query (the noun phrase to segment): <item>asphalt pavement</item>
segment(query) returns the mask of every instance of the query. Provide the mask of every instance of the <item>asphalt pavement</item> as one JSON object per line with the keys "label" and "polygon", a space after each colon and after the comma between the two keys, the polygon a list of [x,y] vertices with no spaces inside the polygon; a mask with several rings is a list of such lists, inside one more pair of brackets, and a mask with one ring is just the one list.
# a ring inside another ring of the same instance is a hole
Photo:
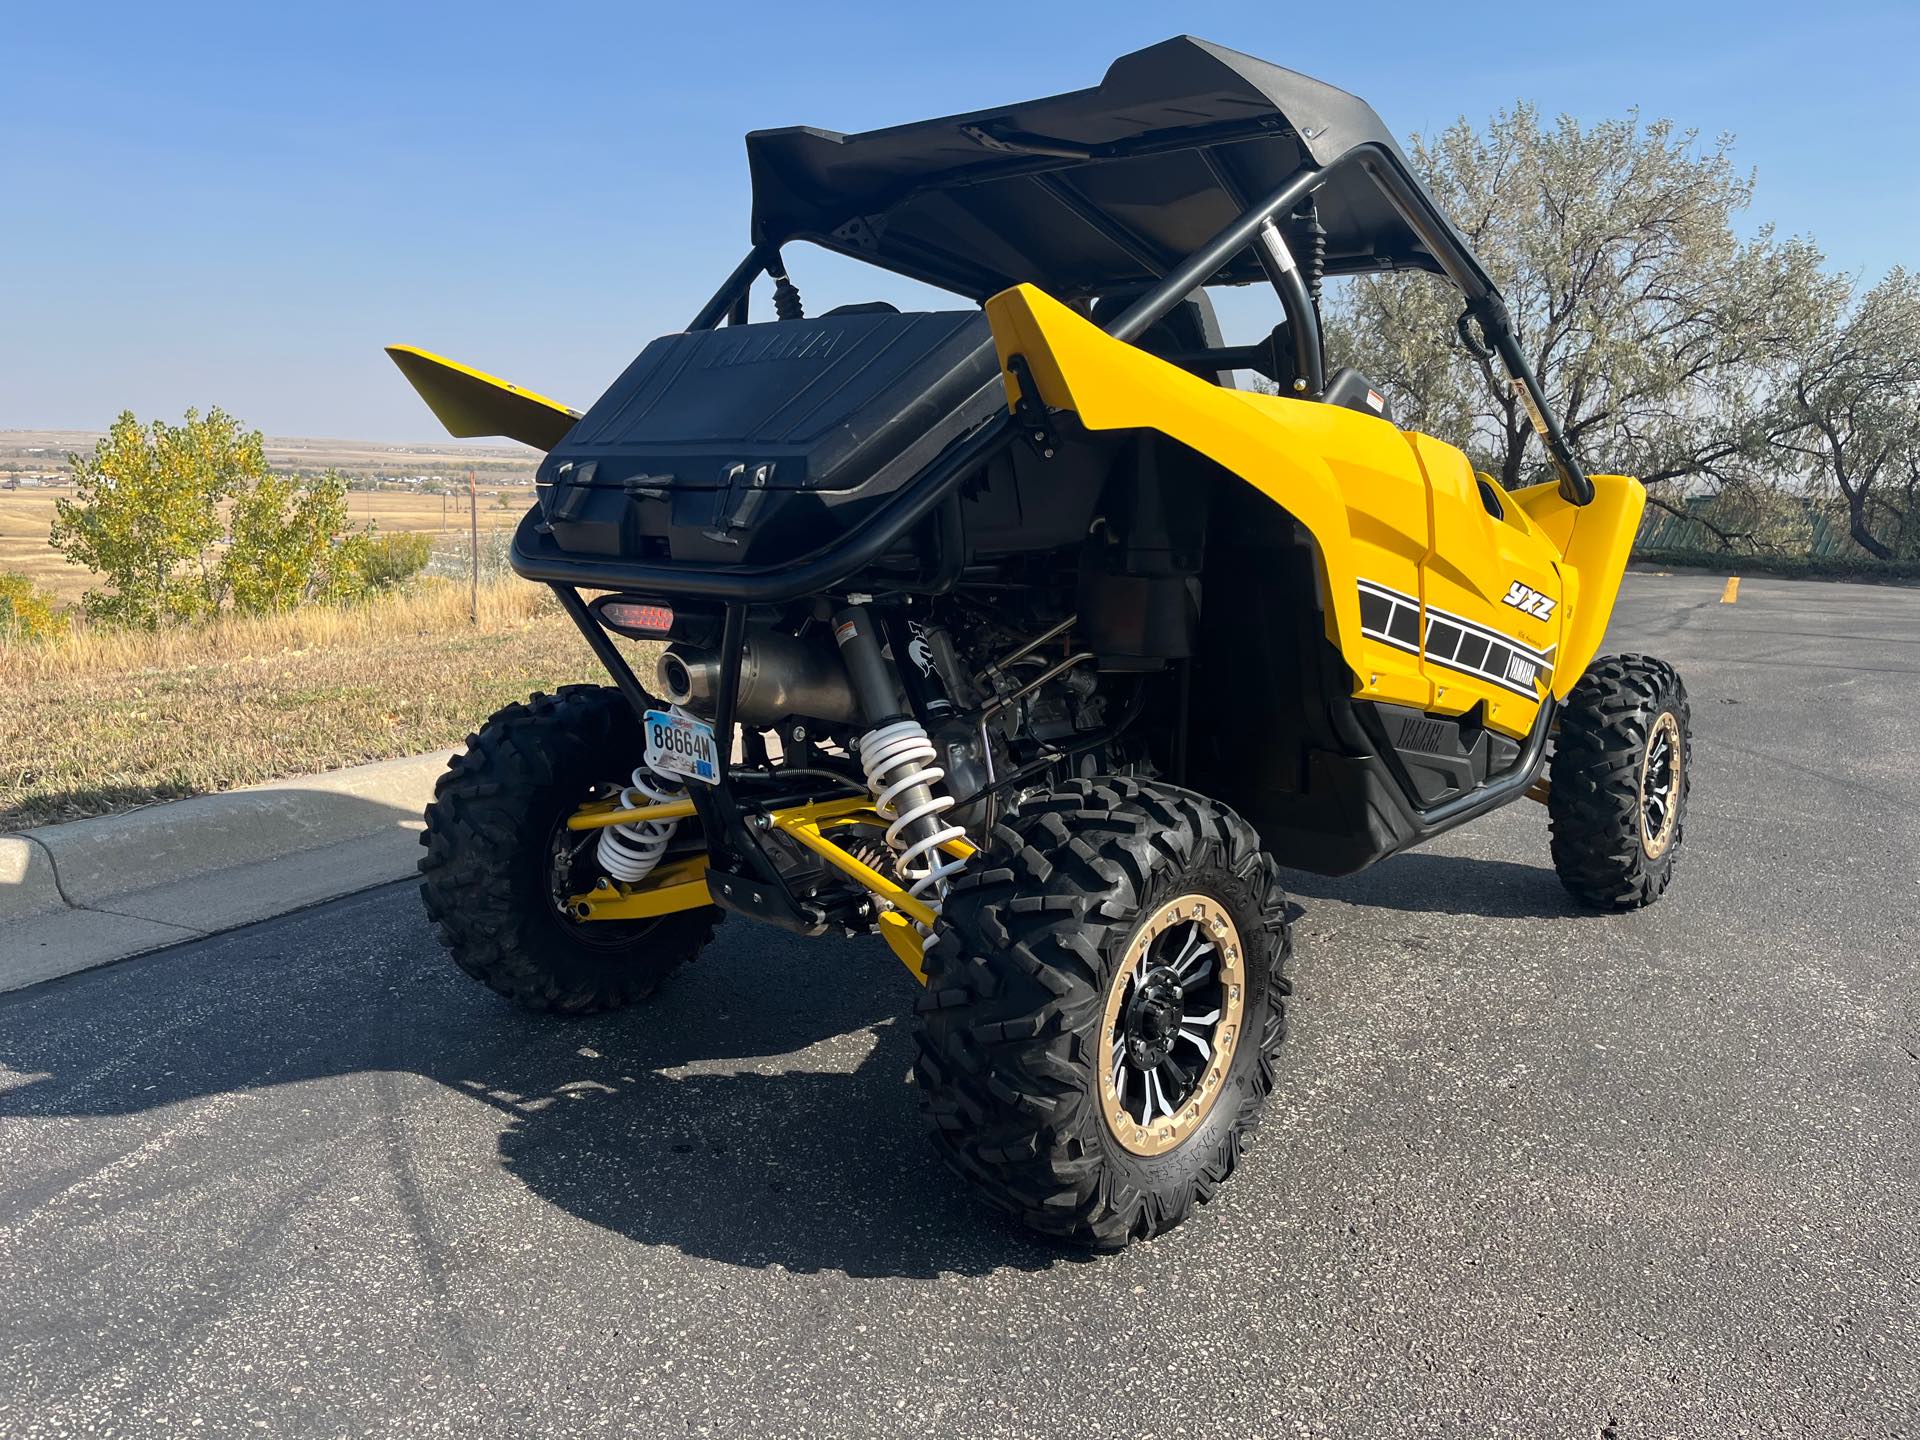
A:
{"label": "asphalt pavement", "polygon": [[1751,579],[1724,605],[1721,576],[1632,576],[1609,645],[1663,655],[1681,667],[1694,701],[1694,795],[1675,887],[1649,911],[1611,918],[1576,912],[1548,867],[1545,811],[1525,801],[1352,879],[1301,877],[1294,1029],[1267,1119],[1235,1180],[1185,1228],[1114,1258],[1072,1259],[982,1209],[933,1159],[906,1083],[912,984],[878,943],[802,942],[737,921],[647,1009],[572,1024],[520,1014],[456,974],[431,938],[411,886],[395,886],[0,998],[0,1435],[545,1436],[1245,1436],[1892,1437],[1920,1433],[1920,591]]}

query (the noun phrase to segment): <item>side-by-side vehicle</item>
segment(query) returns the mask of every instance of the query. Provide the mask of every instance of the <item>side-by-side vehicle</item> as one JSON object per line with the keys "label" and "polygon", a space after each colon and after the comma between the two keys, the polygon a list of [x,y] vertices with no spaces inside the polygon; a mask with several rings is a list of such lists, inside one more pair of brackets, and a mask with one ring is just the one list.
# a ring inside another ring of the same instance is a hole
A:
{"label": "side-by-side vehicle", "polygon": [[[645,998],[731,915],[810,936],[878,933],[921,985],[915,1076],[938,1149],[988,1198],[1038,1230],[1103,1249],[1173,1226],[1230,1174],[1274,1075],[1285,1026],[1290,913],[1281,868],[1344,875],[1529,794],[1550,806],[1553,863],[1572,894],[1600,909],[1645,905],[1667,887],[1686,818],[1689,710],[1680,677],[1657,659],[1598,655],[1645,498],[1635,479],[1587,472],[1528,363],[1499,292],[1369,106],[1341,90],[1216,45],[1179,37],[1120,58],[1093,89],[862,134],[791,128],[751,133],[752,249],[682,331],[653,340],[584,414],[418,349],[390,353],[454,435],[507,434],[546,451],[511,564],[556,594],[612,678],[502,709],[452,762],[427,816],[424,898],[459,966],[534,1009],[582,1013]],[[1400,271],[1459,290],[1461,343],[1508,376],[1544,447],[1543,484],[1504,492],[1449,442],[1399,427],[1378,385],[1325,361],[1319,299],[1325,280]],[[788,263],[815,246],[954,293],[957,308],[910,313],[873,301],[807,315]],[[1208,289],[1260,286],[1272,324],[1256,344],[1224,344]]]}

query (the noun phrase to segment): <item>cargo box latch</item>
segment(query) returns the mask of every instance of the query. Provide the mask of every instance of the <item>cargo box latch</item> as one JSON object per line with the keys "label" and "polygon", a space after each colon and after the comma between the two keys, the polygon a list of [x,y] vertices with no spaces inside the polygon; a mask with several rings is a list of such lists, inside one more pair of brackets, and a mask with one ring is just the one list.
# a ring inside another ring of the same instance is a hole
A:
{"label": "cargo box latch", "polygon": [[776,468],[774,462],[763,462],[751,465],[741,462],[729,466],[724,473],[727,484],[727,498],[723,518],[716,528],[702,532],[706,538],[723,543],[737,545],[740,541],[732,532],[749,528],[764,504],[767,490]]}

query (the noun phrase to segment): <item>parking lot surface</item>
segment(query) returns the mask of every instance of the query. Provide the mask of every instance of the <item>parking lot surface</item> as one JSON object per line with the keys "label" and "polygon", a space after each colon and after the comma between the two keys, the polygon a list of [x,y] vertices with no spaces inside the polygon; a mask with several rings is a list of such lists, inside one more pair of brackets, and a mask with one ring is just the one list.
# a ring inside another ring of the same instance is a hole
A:
{"label": "parking lot surface", "polygon": [[1750,579],[1723,605],[1721,576],[1631,576],[1608,647],[1658,653],[1681,667],[1694,704],[1694,791],[1678,878],[1662,903],[1622,918],[1576,912],[1550,871],[1545,810],[1525,801],[1351,879],[1298,878],[1295,1026],[1266,1122],[1237,1177],[1184,1229],[1116,1257],[1077,1260],[1025,1236],[977,1205],[933,1159],[907,1081],[912,984],[878,942],[803,942],[737,921],[647,1009],[572,1024],[521,1014],[452,971],[404,885],[0,998],[0,1435],[1031,1436],[1904,1436],[1920,1425],[1920,591]]}

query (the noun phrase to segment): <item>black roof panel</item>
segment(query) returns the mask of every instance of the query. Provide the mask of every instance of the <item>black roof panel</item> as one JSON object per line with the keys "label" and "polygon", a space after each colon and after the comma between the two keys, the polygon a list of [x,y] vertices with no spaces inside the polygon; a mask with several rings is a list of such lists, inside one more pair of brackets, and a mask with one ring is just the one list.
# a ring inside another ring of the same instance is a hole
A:
{"label": "black roof panel", "polygon": [[[805,128],[757,131],[746,136],[754,193],[753,238],[757,244],[805,239],[980,300],[1014,283],[1031,282],[1061,297],[1115,290],[1156,278],[1305,162],[1324,166],[1359,145],[1379,145],[1407,169],[1393,138],[1369,104],[1335,87],[1204,40],[1179,36],[1114,60],[1099,86],[1053,97],[852,135]],[[1351,166],[1330,179],[1317,197],[1332,273],[1435,264],[1374,185]],[[1219,277],[1229,283],[1261,279],[1255,257],[1244,253]]]}

